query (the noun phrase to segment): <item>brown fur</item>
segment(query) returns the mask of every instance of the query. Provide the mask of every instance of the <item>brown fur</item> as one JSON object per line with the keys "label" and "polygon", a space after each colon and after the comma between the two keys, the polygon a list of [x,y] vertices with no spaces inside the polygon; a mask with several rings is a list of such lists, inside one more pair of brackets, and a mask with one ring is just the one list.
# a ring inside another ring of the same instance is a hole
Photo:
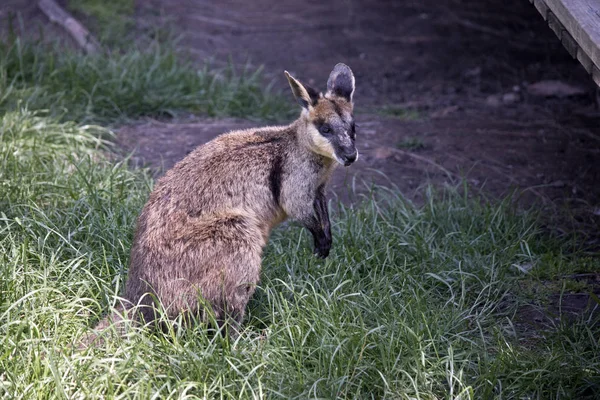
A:
{"label": "brown fur", "polygon": [[[131,254],[129,273],[124,296],[130,303],[145,305],[140,312],[146,322],[154,320],[153,299],[159,299],[171,318],[187,311],[204,319],[206,303],[211,306],[218,321],[232,320],[239,323],[243,320],[245,308],[259,281],[262,251],[273,228],[288,217],[298,220],[313,233],[317,254],[326,258],[332,243],[324,188],[341,156],[335,154],[349,154],[347,148],[340,150],[349,141],[347,131],[352,119],[352,90],[347,97],[334,94],[330,87],[326,95],[310,96],[306,87],[288,75],[294,93],[304,107],[301,117],[288,126],[270,127],[231,132],[220,136],[196,149],[165,174],[157,183],[139,218]],[[329,140],[320,133],[315,123],[329,122],[340,138]],[[343,72],[351,74],[350,68],[344,66]]]}

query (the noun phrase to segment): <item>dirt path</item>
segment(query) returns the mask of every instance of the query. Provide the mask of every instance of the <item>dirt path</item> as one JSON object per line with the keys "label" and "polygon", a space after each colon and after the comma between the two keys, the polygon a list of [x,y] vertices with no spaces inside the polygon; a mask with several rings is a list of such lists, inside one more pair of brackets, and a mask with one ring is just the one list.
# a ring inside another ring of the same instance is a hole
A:
{"label": "dirt path", "polygon": [[[514,189],[524,190],[522,205],[528,206],[536,202],[554,211],[568,208],[577,217],[568,221],[588,231],[592,242],[600,224],[600,115],[595,99],[595,86],[579,65],[573,61],[529,3],[523,1],[506,11],[501,0],[475,1],[449,1],[443,6],[433,1],[352,1],[308,2],[258,0],[252,2],[195,0],[157,0],[139,7],[139,19],[145,24],[169,20],[182,37],[180,44],[201,63],[211,55],[224,64],[230,57],[236,63],[264,64],[267,78],[274,80],[276,86],[288,90],[282,71],[288,69],[302,79],[322,89],[332,65],[343,61],[353,68],[357,80],[356,105],[360,161],[349,169],[339,169],[332,189],[343,198],[350,196],[347,188],[355,182],[394,184],[408,197],[418,196],[417,188],[430,181],[436,184],[454,183],[464,178],[473,186],[493,195],[503,195]],[[170,122],[149,121],[120,129],[119,136],[121,145],[152,165],[169,167],[196,146],[225,131],[256,125],[250,121],[193,119],[188,121]],[[528,93],[527,84],[549,79],[558,80],[581,89],[583,94],[573,97],[543,97]]]}

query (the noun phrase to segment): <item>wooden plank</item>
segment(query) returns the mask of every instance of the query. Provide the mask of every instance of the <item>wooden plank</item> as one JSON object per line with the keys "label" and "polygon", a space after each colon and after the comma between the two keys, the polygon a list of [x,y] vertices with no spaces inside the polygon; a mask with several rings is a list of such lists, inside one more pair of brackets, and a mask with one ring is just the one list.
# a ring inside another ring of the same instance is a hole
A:
{"label": "wooden plank", "polygon": [[[555,14],[557,18],[562,24],[567,32],[583,51],[597,68],[600,68],[600,0],[544,0],[550,11]],[[567,38],[567,45],[572,44]]]}

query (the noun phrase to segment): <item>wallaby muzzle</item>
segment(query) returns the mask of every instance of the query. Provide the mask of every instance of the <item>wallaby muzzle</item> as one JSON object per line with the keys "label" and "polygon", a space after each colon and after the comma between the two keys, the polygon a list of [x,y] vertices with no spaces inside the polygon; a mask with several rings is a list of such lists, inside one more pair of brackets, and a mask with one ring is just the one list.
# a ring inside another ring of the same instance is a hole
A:
{"label": "wallaby muzzle", "polygon": [[358,157],[358,153],[355,149],[354,153],[352,153],[347,155],[343,155],[340,157],[346,167],[350,165],[356,161]]}
{"label": "wallaby muzzle", "polygon": [[354,147],[343,147],[339,149],[336,153],[336,157],[340,163],[347,167],[353,163],[358,159],[358,150]]}

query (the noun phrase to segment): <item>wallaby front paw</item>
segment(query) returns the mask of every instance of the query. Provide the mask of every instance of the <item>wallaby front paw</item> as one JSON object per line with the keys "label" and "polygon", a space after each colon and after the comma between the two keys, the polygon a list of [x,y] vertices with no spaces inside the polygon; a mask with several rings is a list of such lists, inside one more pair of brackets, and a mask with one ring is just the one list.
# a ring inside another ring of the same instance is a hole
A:
{"label": "wallaby front paw", "polygon": [[315,241],[315,248],[314,252],[316,256],[323,259],[327,257],[329,254],[332,244],[332,243],[331,239],[323,239],[325,240]]}

